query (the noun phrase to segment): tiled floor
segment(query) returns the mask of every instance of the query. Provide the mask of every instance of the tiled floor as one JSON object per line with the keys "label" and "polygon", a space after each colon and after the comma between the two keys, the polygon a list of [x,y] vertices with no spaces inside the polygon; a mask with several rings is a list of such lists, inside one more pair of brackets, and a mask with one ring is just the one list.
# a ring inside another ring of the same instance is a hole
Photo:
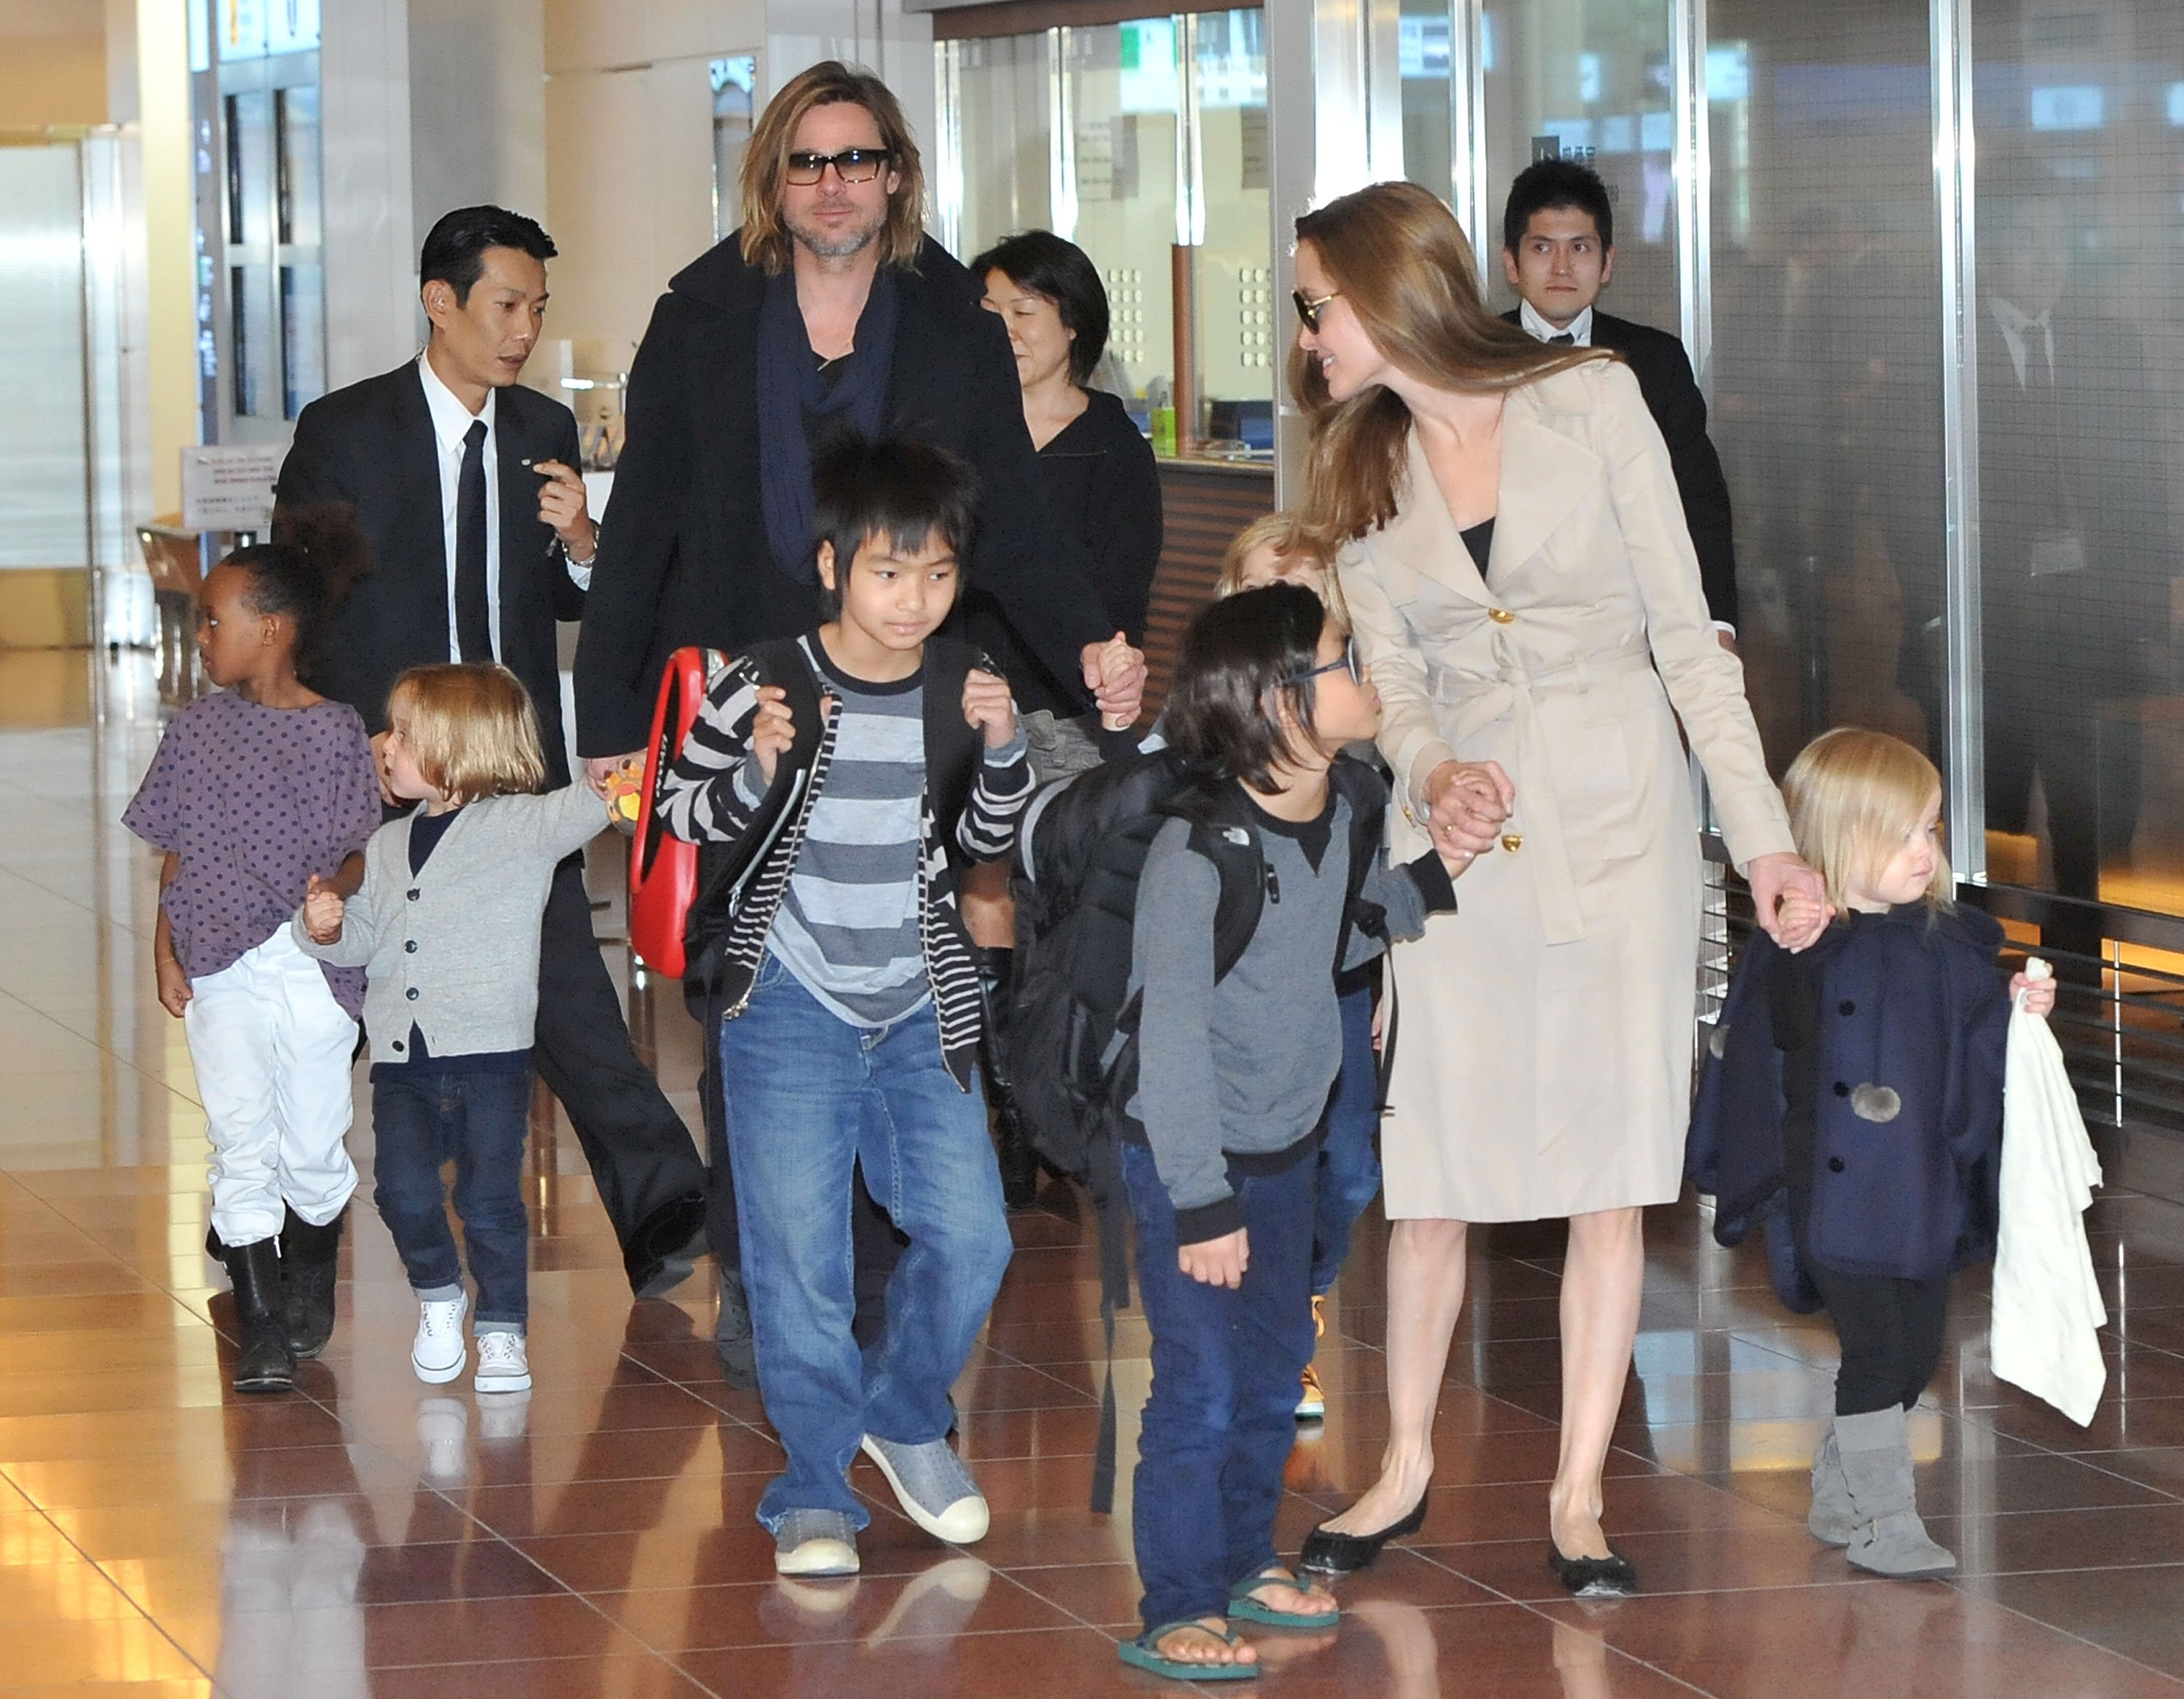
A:
{"label": "tiled floor", "polygon": [[[203,1146],[186,1048],[150,993],[154,860],[113,823],[158,734],[142,667],[38,655],[0,658],[0,1693],[255,1699],[426,1696],[1099,1695],[1157,1692],[1113,1656],[1135,1604],[1128,1520],[1085,1509],[1098,1414],[1094,1265],[1066,1194],[1017,1223],[1019,1254],[960,1397],[963,1442],[995,1507],[994,1532],[974,1552],[940,1550],[903,1521],[866,1463],[855,1473],[875,1517],[856,1581],[777,1582],[750,1511],[776,1454],[755,1399],[725,1389],[712,1366],[707,1287],[633,1307],[573,1141],[543,1113],[532,1153],[537,1390],[524,1407],[419,1386],[405,1362],[413,1312],[389,1243],[368,1207],[354,1212],[335,1343],[291,1398],[241,1401],[225,1390],[226,1301],[202,1251]],[[1425,1533],[1342,1587],[1346,1619],[1334,1635],[1262,1634],[1262,1691],[1301,1696],[1919,1695],[2184,1694],[2184,1209],[2114,1195],[2096,1206],[2097,1258],[2112,1306],[2110,1392],[2084,1432],[1991,1379],[1978,1283],[1965,1280],[1944,1374],[1914,1423],[1924,1503],[1965,1567],[1955,1585],[1858,1581],[1803,1532],[1804,1467],[1830,1395],[1830,1336],[1779,1311],[1753,1259],[1718,1251],[1689,1206],[1658,1215],[1637,1362],[1612,1468],[1607,1524],[1644,1577],[1642,1597],[1600,1607],[1560,1597],[1543,1565],[1544,1487],[1554,1462],[1556,1239],[1544,1229],[1487,1234],[1439,1421],[1440,1474]],[[1384,1430],[1379,1232],[1369,1231],[1338,1295],[1323,1356],[1330,1413],[1291,1457],[1286,1540],[1371,1478]],[[638,1025],[673,1084],[694,1075],[693,1032],[675,997],[638,994]],[[1126,1461],[1145,1376],[1140,1324],[1124,1318],[1118,1367]]]}

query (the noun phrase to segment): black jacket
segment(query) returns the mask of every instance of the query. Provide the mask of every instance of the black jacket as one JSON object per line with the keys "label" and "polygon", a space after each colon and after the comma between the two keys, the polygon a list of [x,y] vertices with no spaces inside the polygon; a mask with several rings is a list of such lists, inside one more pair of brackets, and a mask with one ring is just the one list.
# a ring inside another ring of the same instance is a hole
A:
{"label": "black jacket", "polygon": [[[410,666],[449,660],[448,585],[437,448],[421,378],[414,363],[330,393],[304,409],[276,485],[276,509],[336,501],[351,503],[370,549],[372,569],[338,610],[306,682],[323,694],[356,707],[374,734],[386,728],[386,700],[395,679]],[[554,624],[582,617],[585,596],[571,580],[551,528],[538,517],[540,478],[524,462],[554,459],[574,467],[580,455],[575,420],[567,407],[534,391],[512,385],[497,391],[495,421],[500,552],[499,588],[501,658],[530,692],[538,713],[550,788],[567,783]]]}
{"label": "black jacket", "polygon": [[[1150,445],[1117,397],[1102,391],[1089,391],[1087,409],[1037,453],[1054,520],[1084,548],[1103,605],[1134,643],[1142,644],[1150,593],[1164,540],[1162,498],[1157,466]],[[1029,653],[1008,622],[1002,604],[989,591],[974,589],[965,601],[966,634],[1002,667],[1022,710],[1046,710],[1065,716],[1074,713],[1082,694],[1074,666],[1061,679]]]}
{"label": "black jacket", "polygon": [[[1707,409],[1684,347],[1678,337],[1659,330],[1606,314],[1594,308],[1591,345],[1621,353],[1632,368],[1646,404],[1668,447],[1691,538],[1699,561],[1705,596],[1712,618],[1735,627],[1738,618],[1736,571],[1730,497],[1720,461],[1707,432]],[[1511,323],[1521,322],[1518,311],[1502,315]]]}
{"label": "black jacket", "polygon": [[[1992,917],[1968,907],[1931,916],[1922,902],[1836,924],[1822,939],[1821,1056],[1805,1248],[1824,1267],[1852,1273],[1927,1280],[1992,1256],[1997,1232],[1999,1155],[2009,1001],[1995,964],[2003,930]],[[1781,954],[1763,933],[1753,936],[1708,1044],[1712,1054],[1700,1082],[1686,1156],[1688,1176],[1718,1199],[1714,1235],[1724,1245],[1736,1244],[1786,1183],[1784,1063],[1773,1032],[1769,983]]]}
{"label": "black jacket", "polygon": [[[627,403],[627,444],[619,464],[576,663],[579,749],[588,755],[622,754],[646,743],[658,681],[670,654],[688,644],[738,652],[755,641],[793,636],[818,624],[816,577],[794,582],[772,563],[761,508],[756,395],[757,325],[767,279],[744,262],[733,235],[678,274],[658,304],[632,367]],[[1078,652],[1122,627],[1102,604],[1081,546],[1055,522],[1022,416],[1021,393],[1003,326],[979,305],[979,287],[957,261],[928,237],[914,270],[899,270],[900,311],[887,406],[888,431],[956,451],[978,471],[983,491],[970,563],[970,584],[994,593],[1026,644],[1061,679],[1078,678]]]}

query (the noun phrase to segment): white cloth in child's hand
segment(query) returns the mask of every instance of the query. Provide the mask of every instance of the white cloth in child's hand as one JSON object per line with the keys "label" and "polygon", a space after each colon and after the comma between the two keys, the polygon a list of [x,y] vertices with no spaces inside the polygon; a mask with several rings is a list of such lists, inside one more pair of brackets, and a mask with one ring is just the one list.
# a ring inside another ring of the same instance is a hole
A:
{"label": "white cloth in child's hand", "polygon": [[[2105,1384],[2106,1369],[2096,1334],[2108,1318],[2093,1271],[2081,1217],[2103,1177],[2055,1039],[2043,1018],[2025,1010],[2022,993],[2009,1019],[2000,1179],[2000,1222],[1993,1276],[1990,1358],[1993,1373],[2048,1401],[2081,1427],[2089,1423]],[[2028,977],[2037,981],[2045,962],[2028,963]]]}

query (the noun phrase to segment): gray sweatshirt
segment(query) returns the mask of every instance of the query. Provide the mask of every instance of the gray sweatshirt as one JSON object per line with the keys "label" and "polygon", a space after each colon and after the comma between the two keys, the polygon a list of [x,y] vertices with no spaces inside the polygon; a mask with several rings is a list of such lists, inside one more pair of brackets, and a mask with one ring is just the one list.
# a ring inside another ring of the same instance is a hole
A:
{"label": "gray sweatshirt", "polygon": [[529,1050],[532,1044],[538,999],[541,922],[557,862],[594,837],[608,823],[605,804],[581,782],[543,795],[509,794],[465,805],[420,872],[410,872],[409,833],[417,810],[382,826],[366,844],[365,884],[344,906],[343,930],[333,944],[312,942],[299,909],[292,923],[292,936],[303,950],[326,962],[368,969],[365,1013],[375,1062],[404,1063],[413,1022],[434,1058]]}
{"label": "gray sweatshirt", "polygon": [[[1189,848],[1190,823],[1172,820],[1156,836],[1141,873],[1134,922],[1133,990],[1143,989],[1137,1095],[1128,1107],[1141,1125],[1178,1217],[1178,1242],[1191,1244],[1221,1236],[1242,1225],[1240,1207],[1228,1181],[1228,1156],[1272,1167],[1318,1127],[1343,1058],[1334,959],[1348,884],[1349,803],[1333,794],[1317,869],[1304,840],[1315,832],[1255,812],[1271,888],[1250,944],[1225,978],[1214,983],[1214,923],[1219,880],[1212,863]],[[1391,870],[1382,851],[1363,883],[1362,900],[1384,907],[1392,939],[1421,935],[1427,913],[1455,907],[1449,877],[1435,857]],[[1370,959],[1380,944],[1361,933],[1352,933],[1346,967]]]}

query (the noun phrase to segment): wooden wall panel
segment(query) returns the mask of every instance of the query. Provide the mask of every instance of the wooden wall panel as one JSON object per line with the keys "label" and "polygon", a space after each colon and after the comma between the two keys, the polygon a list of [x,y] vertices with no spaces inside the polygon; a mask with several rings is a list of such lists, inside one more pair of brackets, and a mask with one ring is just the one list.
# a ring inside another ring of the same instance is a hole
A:
{"label": "wooden wall panel", "polygon": [[1222,560],[1230,540],[1247,525],[1273,510],[1273,475],[1271,468],[1212,466],[1166,460],[1160,465],[1165,531],[1163,552],[1153,586],[1145,643],[1150,674],[1146,696],[1148,718],[1157,713],[1166,697],[1181,635],[1191,617],[1212,597]]}

